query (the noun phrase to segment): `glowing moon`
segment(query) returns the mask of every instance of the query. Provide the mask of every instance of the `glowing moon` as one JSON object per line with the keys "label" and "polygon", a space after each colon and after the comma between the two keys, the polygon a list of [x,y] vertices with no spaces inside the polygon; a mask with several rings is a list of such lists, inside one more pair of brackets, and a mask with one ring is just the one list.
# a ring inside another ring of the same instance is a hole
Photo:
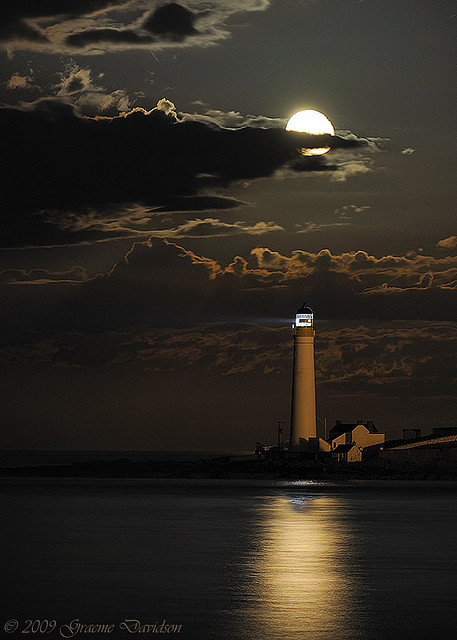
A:
{"label": "glowing moon", "polygon": [[[335,131],[333,126],[329,119],[321,112],[314,110],[305,110],[294,113],[288,121],[286,125],[286,130],[317,135],[327,134],[334,135]],[[330,146],[325,148],[301,148],[302,154],[307,156],[324,154],[330,150]]]}

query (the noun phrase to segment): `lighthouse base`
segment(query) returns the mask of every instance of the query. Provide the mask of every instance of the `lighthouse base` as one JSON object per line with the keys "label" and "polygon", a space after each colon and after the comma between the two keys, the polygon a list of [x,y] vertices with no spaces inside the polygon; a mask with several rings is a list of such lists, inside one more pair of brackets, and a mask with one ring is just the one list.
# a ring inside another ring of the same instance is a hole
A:
{"label": "lighthouse base", "polygon": [[304,452],[314,453],[323,452],[330,452],[331,448],[330,444],[321,438],[317,437],[311,437],[307,439],[300,438],[300,443],[290,448],[291,451]]}

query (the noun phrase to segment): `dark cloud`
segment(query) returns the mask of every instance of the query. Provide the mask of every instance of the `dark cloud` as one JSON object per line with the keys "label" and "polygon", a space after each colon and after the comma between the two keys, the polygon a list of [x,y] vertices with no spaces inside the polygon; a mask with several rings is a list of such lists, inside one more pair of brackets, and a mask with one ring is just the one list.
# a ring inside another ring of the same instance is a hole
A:
{"label": "dark cloud", "polygon": [[[296,303],[304,297],[313,301],[322,318],[431,318],[452,319],[457,309],[451,286],[457,275],[457,259],[451,257],[437,260],[430,256],[386,256],[378,258],[361,251],[350,252],[334,255],[327,250],[316,252],[294,251],[291,256],[284,256],[265,248],[254,249],[249,257],[235,256],[226,267],[210,258],[195,253],[169,241],[152,238],[147,242],[136,242],[124,260],[120,262],[106,275],[84,285],[82,294],[107,302],[108,308],[100,314],[119,319],[128,311],[122,322],[135,321],[148,324],[179,323],[210,320],[223,321],[234,319],[256,321],[260,318],[285,318]],[[119,293],[129,301],[124,310],[117,309]],[[186,223],[198,232],[198,223]],[[383,283],[393,290],[390,296]],[[214,220],[210,226],[213,233],[216,227]]]}
{"label": "dark cloud", "polygon": [[270,4],[269,0],[215,0],[209,5],[204,5],[198,0],[188,0],[185,6],[178,3],[164,3],[156,0],[146,3],[142,0],[65,0],[61,2],[54,0],[39,0],[11,4],[0,10],[1,27],[0,38],[8,50],[21,49],[33,49],[60,54],[75,51],[82,53],[95,53],[133,48],[143,48],[158,50],[169,47],[200,46],[207,47],[227,39],[231,35],[225,23],[232,14],[265,10]]}
{"label": "dark cloud", "polygon": [[284,231],[283,227],[273,222],[265,222],[261,221],[253,224],[246,223],[242,221],[232,222],[224,222],[218,219],[212,218],[190,220],[173,228],[167,227],[159,232],[155,231],[155,237],[163,237],[168,239],[192,237],[197,238],[204,238],[239,235],[241,234],[258,236],[273,232]]}
{"label": "dark cloud", "polygon": [[355,387],[359,393],[364,392],[385,395],[406,393],[432,395],[455,396],[455,374],[453,362],[453,354],[457,345],[457,326],[455,322],[403,322],[396,321],[388,323],[367,323],[355,324],[349,323],[344,327],[325,328],[319,329],[316,347],[317,377],[320,384],[341,391]]}
{"label": "dark cloud", "polygon": [[76,266],[69,270],[62,272],[52,272],[48,270],[42,269],[23,270],[17,269],[11,269],[0,271],[0,283],[7,284],[21,283],[30,284],[57,283],[73,283],[87,281],[87,271],[82,267]]}
{"label": "dark cloud", "polygon": [[[25,287],[19,283],[3,286],[2,297],[4,303],[3,324],[5,333],[18,332],[30,326],[60,330],[80,329],[111,330],[135,326],[188,326],[196,322],[273,322],[290,316],[299,301],[306,299],[315,307],[321,320],[362,319],[423,319],[452,320],[457,312],[455,296],[457,264],[456,257],[436,259],[430,256],[385,256],[378,258],[359,251],[334,255],[326,249],[316,253],[296,250],[289,257],[264,247],[254,249],[248,257],[236,256],[225,266],[210,258],[196,253],[165,239],[153,238],[146,242],[136,242],[126,256],[107,273],[93,278],[79,285],[66,288],[48,285]],[[201,221],[203,230],[193,221],[171,230],[170,234],[191,236],[193,231],[202,236],[236,232],[236,224],[228,228],[219,221]],[[256,231],[268,232],[268,225]]]}
{"label": "dark cloud", "polygon": [[331,164],[324,158],[320,156],[314,156],[306,157],[304,156],[299,158],[291,164],[291,170],[298,172],[321,172],[336,171],[339,167],[335,164]]}
{"label": "dark cloud", "polygon": [[20,19],[15,19],[14,17],[10,17],[10,19],[4,22],[0,22],[0,41],[4,41],[15,40],[20,42],[22,41],[32,43],[47,43],[48,39],[40,29],[32,27]]}
{"label": "dark cloud", "polygon": [[194,25],[196,16],[191,10],[177,3],[168,3],[160,6],[150,15],[144,23],[144,27],[154,34],[159,35],[171,41],[180,42],[189,35],[194,35],[197,31]]}
{"label": "dark cloud", "polygon": [[129,29],[103,28],[98,29],[89,29],[71,34],[65,40],[66,44],[75,48],[83,48],[89,45],[108,43],[118,44],[139,45],[152,44],[156,39],[149,35],[139,34]]}
{"label": "dark cloud", "polygon": [[[6,186],[3,196],[3,222],[9,231],[2,238],[3,246],[17,246],[28,243],[32,234],[35,238],[34,244],[49,244],[59,224],[57,219],[37,212],[78,210],[90,207],[102,209],[111,203],[137,203],[163,211],[174,211],[188,206],[189,210],[232,207],[233,199],[214,195],[214,189],[226,187],[233,181],[266,177],[284,169],[294,172],[335,171],[336,167],[331,160],[302,158],[300,147],[322,145],[322,137],[288,132],[283,129],[248,127],[237,129],[225,129],[214,124],[179,119],[172,102],[162,99],[151,112],[136,108],[117,117],[88,118],[78,115],[70,103],[48,99],[43,99],[22,109],[4,108],[0,110],[0,126],[5,153],[8,159],[4,172]],[[67,84],[92,82],[86,70],[78,69],[61,88],[68,92]],[[327,141],[338,149],[345,143],[337,135]],[[351,140],[351,147],[357,147],[356,141]],[[365,146],[363,138],[358,144]]]}
{"label": "dark cloud", "polygon": [[94,75],[90,68],[82,68],[73,62],[66,64],[65,70],[60,74],[60,81],[53,86],[56,97],[72,104],[81,115],[93,117],[102,113],[106,116],[114,116],[129,110],[132,101],[125,90],[119,88],[109,93],[101,83],[102,74]]}
{"label": "dark cloud", "polygon": [[225,128],[239,128],[244,127],[267,128],[285,128],[288,119],[282,118],[272,117],[261,115],[254,115],[250,114],[246,115],[234,110],[226,111],[215,109],[206,109],[201,113],[195,112],[184,115],[184,119],[189,119],[205,123],[212,124],[216,123],[218,125]]}
{"label": "dark cloud", "polygon": [[[454,352],[457,345],[457,326],[455,322],[396,322],[390,323],[368,322],[358,323],[348,322],[343,326],[332,323],[322,324],[317,315],[316,354],[316,377],[318,386],[321,390],[325,387],[341,393],[351,388],[382,395],[425,392],[429,395],[442,394],[451,397],[455,396]],[[191,329],[167,329],[139,332],[128,339],[124,336],[112,354],[112,363],[135,363],[140,366],[165,371],[181,367],[204,367],[224,375],[238,375],[255,371],[267,375],[288,374],[290,370],[291,344],[290,326],[272,327],[254,326],[208,325]]]}
{"label": "dark cloud", "polygon": [[23,40],[32,42],[45,43],[49,41],[39,25],[30,25],[29,20],[38,19],[45,19],[49,17],[59,17],[61,20],[84,15],[103,9],[129,4],[129,0],[80,0],[76,2],[72,0],[22,0],[18,2],[4,2],[0,10],[0,39],[5,41],[16,40]]}
{"label": "dark cloud", "polygon": [[[53,214],[47,218],[52,230],[51,235],[48,239],[52,239],[53,244],[44,246],[51,247],[72,244],[87,244],[114,238],[147,238],[153,233],[155,237],[168,238],[205,238],[240,235],[258,236],[273,232],[284,231],[283,227],[272,221],[251,223],[240,221],[225,222],[216,218],[198,218],[175,224],[169,216],[162,215],[157,211],[138,206],[126,206],[121,209],[116,207],[106,209],[102,212],[93,210]],[[229,204],[232,208],[241,202],[220,199],[219,208],[226,209]],[[31,242],[36,228],[33,227],[28,230]],[[203,202],[201,210],[207,206]],[[213,199],[208,198],[208,205]]]}
{"label": "dark cloud", "polygon": [[72,33],[66,37],[65,43],[71,47],[83,48],[96,44],[108,44],[138,46],[151,45],[155,42],[159,44],[164,42],[173,43],[182,43],[190,37],[195,36],[199,33],[194,24],[199,16],[211,13],[211,9],[202,14],[196,13],[177,3],[160,4],[150,13],[145,15],[140,27],[136,26],[136,30],[132,28],[118,28],[110,27],[91,29],[86,29]]}
{"label": "dark cloud", "polygon": [[[188,328],[146,328],[97,334],[90,332],[71,332],[52,336],[43,334],[29,335],[28,341],[19,343],[10,342],[0,346],[0,358],[4,364],[16,364],[27,361],[42,365],[48,363],[58,367],[86,368],[112,366],[133,366],[144,370],[165,373],[179,370],[211,372],[215,375],[234,376],[254,373],[271,376],[289,376],[291,361],[291,328],[284,321],[282,326],[215,324],[206,324]],[[369,322],[322,323],[317,316],[316,325],[316,380],[320,392],[343,394],[352,390],[373,395],[425,394],[429,396],[455,397],[455,376],[454,355],[457,344],[457,326],[455,322],[395,321],[390,323],[373,321]]]}
{"label": "dark cloud", "polygon": [[178,212],[186,212],[212,210],[226,210],[245,205],[248,203],[230,197],[211,195],[203,195],[201,196],[185,196],[173,198],[171,197],[168,201],[166,207],[158,207],[155,211]]}

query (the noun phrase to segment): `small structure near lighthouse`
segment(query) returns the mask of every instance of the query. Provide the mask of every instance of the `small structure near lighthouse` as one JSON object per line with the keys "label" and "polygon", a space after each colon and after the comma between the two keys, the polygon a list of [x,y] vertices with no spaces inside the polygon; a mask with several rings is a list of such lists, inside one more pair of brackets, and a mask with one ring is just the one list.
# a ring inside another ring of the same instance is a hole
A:
{"label": "small structure near lighthouse", "polygon": [[293,357],[293,370],[289,451],[317,452],[330,450],[329,444],[322,439],[317,437],[315,376],[314,355],[314,315],[312,309],[304,303],[296,312],[294,323],[292,324],[294,342]]}

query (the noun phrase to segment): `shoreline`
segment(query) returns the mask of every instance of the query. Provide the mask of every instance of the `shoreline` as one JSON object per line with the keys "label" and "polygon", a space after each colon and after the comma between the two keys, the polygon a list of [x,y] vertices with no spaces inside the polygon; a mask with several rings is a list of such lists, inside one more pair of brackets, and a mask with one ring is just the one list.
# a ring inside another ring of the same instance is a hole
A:
{"label": "shoreline", "polygon": [[272,461],[258,460],[232,461],[231,456],[206,460],[200,459],[195,462],[170,460],[133,461],[127,458],[121,458],[111,461],[94,461],[76,462],[66,465],[31,466],[23,467],[0,467],[0,477],[93,478],[168,478],[195,479],[254,479],[289,480],[372,480],[457,480],[457,469],[453,466],[448,468],[426,465],[422,468],[402,468],[397,465],[383,465],[377,462],[339,463],[331,461]]}

